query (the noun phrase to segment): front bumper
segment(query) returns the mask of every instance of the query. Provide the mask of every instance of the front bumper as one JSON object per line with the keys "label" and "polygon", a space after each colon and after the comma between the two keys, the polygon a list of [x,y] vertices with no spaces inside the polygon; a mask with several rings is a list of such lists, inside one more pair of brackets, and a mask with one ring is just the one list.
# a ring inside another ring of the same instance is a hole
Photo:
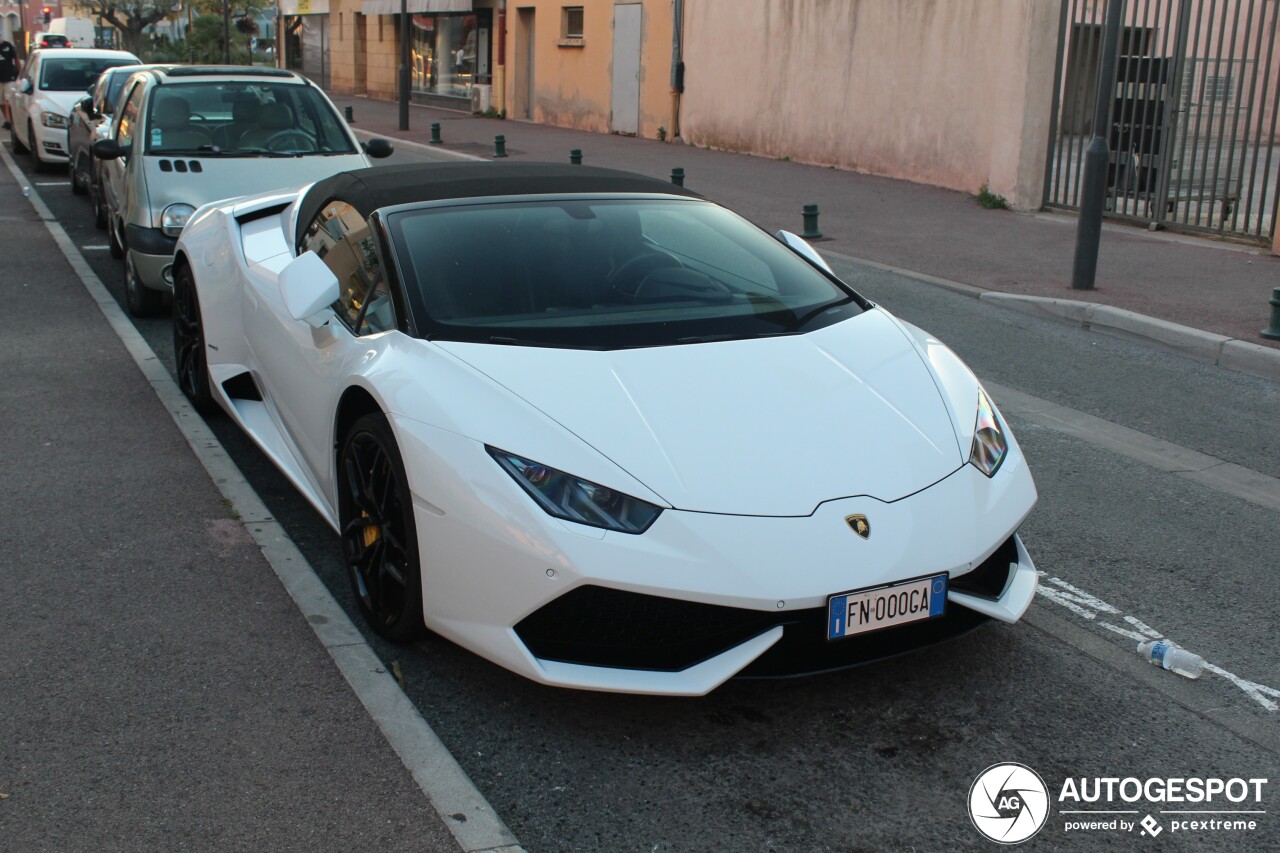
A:
{"label": "front bumper", "polygon": [[161,230],[129,224],[125,227],[127,247],[133,252],[135,268],[139,279],[143,285],[151,289],[161,291],[172,291],[172,266],[178,238],[170,237]]}
{"label": "front bumper", "polygon": [[[429,628],[502,665],[541,683],[589,689],[675,695],[702,695],[735,675],[768,676],[820,671],[880,659],[966,632],[989,618],[1016,622],[1031,602],[1037,571],[1014,533],[1037,500],[1034,485],[1017,445],[993,480],[967,464],[929,488],[891,504],[865,496],[829,501],[805,517],[749,517],[666,510],[642,536],[614,533],[555,520],[541,511],[475,441],[400,418],[393,418],[411,484],[436,484],[429,494],[414,491],[420,542],[431,543],[423,559],[424,614]],[[829,595],[941,572],[951,575],[947,616],[830,643],[825,641],[826,603]],[[618,594],[672,603],[626,625],[636,636],[609,627],[596,602],[573,599],[596,587],[619,602]],[[871,520],[872,535],[865,541],[852,533],[844,519],[859,513]],[[681,631],[689,620],[713,627],[713,631]],[[569,617],[582,612],[577,635]]]}
{"label": "front bumper", "polygon": [[68,133],[66,129],[45,127],[42,123],[34,123],[33,127],[35,147],[40,153],[40,159],[48,163],[67,162],[69,158],[68,141]]}

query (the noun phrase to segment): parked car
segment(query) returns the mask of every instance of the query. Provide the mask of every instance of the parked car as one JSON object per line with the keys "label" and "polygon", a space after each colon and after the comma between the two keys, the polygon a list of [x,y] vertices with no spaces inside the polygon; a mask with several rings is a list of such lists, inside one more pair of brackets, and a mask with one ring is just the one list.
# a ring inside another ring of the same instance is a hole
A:
{"label": "parked car", "polygon": [[69,48],[73,46],[68,38],[65,34],[49,33],[45,33],[40,36],[39,48]]}
{"label": "parked car", "polygon": [[185,222],[198,207],[210,202],[278,187],[295,186],[348,169],[370,166],[370,158],[390,155],[392,145],[382,138],[361,145],[324,92],[305,78],[286,70],[258,67],[182,66],[146,70],[130,77],[117,105],[108,138],[93,143],[94,156],[99,160],[111,253],[125,259],[125,286],[129,311],[139,317],[158,312],[172,286],[173,249]]}
{"label": "parked car", "polygon": [[173,329],[179,385],[198,410],[227,412],[338,532],[355,599],[373,628],[400,642],[428,628],[501,665],[543,684],[636,693],[703,694],[735,675],[774,676],[819,672],[890,656],[968,631],[988,618],[1015,623],[1033,600],[1038,575],[1017,531],[1038,498],[1025,457],[979,380],[945,345],[862,297],[838,279],[811,246],[789,233],[775,237],[686,189],[628,173],[571,165],[450,163],[386,167],[343,173],[298,189],[203,207],[187,224],[176,249]]}
{"label": "parked car", "polygon": [[52,19],[48,25],[48,34],[57,34],[63,37],[68,46],[87,48],[95,46],[96,38],[96,33],[93,20],[88,18],[61,17]]}
{"label": "parked car", "polygon": [[173,66],[138,65],[116,67],[104,71],[90,88],[87,96],[77,101],[71,113],[68,133],[69,169],[73,194],[89,193],[97,227],[106,228],[106,214],[100,186],[98,160],[92,156],[91,144],[95,141],[108,136],[115,105],[130,75],[151,68],[167,68]]}
{"label": "parked car", "polygon": [[15,152],[32,154],[37,171],[69,162],[67,131],[72,108],[105,69],[125,65],[138,65],[141,61],[132,54],[122,51],[70,48],[32,51],[18,80],[9,84],[9,101],[12,116],[11,139]]}

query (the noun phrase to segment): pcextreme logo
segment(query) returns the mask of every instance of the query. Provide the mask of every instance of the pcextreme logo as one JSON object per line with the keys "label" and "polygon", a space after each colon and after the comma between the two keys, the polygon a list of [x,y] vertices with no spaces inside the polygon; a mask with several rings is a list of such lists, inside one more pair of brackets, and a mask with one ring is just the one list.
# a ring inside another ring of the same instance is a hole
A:
{"label": "pcextreme logo", "polygon": [[968,804],[970,817],[978,831],[990,840],[1003,844],[1017,844],[1034,836],[1046,823],[1050,812],[1048,789],[1039,775],[1029,767],[1016,763],[1003,763],[990,766],[976,778],[970,790]]}

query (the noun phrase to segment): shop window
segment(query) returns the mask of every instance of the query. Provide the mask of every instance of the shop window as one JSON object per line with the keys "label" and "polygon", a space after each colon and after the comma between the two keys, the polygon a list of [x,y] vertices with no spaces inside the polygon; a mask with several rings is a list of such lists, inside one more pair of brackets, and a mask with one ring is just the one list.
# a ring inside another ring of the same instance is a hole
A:
{"label": "shop window", "polygon": [[584,28],[584,10],[582,6],[567,6],[562,8],[562,30],[561,35],[562,39],[582,41]]}

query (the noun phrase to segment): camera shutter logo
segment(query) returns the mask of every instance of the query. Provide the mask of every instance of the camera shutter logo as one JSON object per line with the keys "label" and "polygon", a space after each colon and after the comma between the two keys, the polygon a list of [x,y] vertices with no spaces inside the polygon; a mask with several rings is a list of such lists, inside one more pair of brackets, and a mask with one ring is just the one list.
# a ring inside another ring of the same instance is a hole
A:
{"label": "camera shutter logo", "polygon": [[988,839],[1003,844],[1015,844],[1033,837],[1046,823],[1050,811],[1048,789],[1039,775],[1027,766],[1016,763],[1000,763],[988,768],[976,778],[969,792],[968,806],[971,819],[978,831]]}

